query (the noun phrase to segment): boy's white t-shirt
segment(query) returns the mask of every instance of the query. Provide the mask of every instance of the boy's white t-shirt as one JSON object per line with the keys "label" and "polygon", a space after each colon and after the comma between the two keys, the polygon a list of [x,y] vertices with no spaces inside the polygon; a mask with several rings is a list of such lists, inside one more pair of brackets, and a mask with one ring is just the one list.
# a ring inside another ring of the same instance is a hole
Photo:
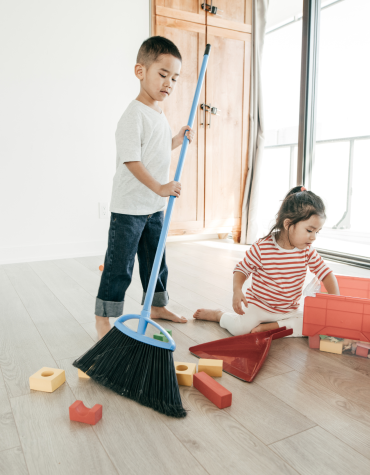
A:
{"label": "boy's white t-shirt", "polygon": [[116,172],[114,177],[110,211],[115,213],[135,215],[145,215],[164,210],[166,206],[166,198],[159,196],[143,184],[132,174],[124,163],[134,161],[141,161],[152,177],[162,184],[168,183],[171,157],[172,141],[172,133],[168,122],[163,112],[159,113],[137,100],[133,100],[129,105],[119,121],[115,135],[117,152],[116,163]]}

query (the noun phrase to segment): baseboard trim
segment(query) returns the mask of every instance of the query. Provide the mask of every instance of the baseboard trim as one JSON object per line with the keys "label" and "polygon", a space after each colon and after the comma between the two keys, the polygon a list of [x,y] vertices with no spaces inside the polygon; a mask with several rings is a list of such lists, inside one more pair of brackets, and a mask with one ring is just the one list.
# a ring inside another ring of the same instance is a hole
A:
{"label": "baseboard trim", "polygon": [[105,254],[107,243],[105,239],[100,241],[64,243],[55,243],[51,244],[47,243],[36,245],[0,248],[0,265],[16,263],[41,261],[61,259],[81,257]]}
{"label": "baseboard trim", "polygon": [[[64,243],[44,244],[25,246],[20,246],[0,248],[0,265],[29,262],[53,260],[91,256],[104,255],[107,247],[107,240],[101,240],[99,241]],[[191,241],[204,240],[218,238],[217,234],[200,234],[196,235],[167,236],[167,242],[172,242]]]}

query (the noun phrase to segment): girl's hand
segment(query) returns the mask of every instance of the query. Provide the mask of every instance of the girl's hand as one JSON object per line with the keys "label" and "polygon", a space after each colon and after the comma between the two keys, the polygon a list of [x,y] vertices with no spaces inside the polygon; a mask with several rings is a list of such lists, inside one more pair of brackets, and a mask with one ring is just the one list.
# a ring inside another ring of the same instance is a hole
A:
{"label": "girl's hand", "polygon": [[233,301],[232,305],[235,312],[240,315],[244,315],[245,313],[242,307],[242,301],[247,309],[248,307],[248,302],[241,288],[240,290],[235,290],[233,294]]}

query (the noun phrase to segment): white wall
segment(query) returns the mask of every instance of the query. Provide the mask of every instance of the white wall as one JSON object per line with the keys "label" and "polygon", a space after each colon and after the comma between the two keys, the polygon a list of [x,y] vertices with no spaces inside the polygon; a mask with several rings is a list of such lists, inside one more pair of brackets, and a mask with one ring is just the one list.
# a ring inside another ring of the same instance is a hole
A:
{"label": "white wall", "polygon": [[98,219],[98,202],[109,202],[115,166],[115,146],[114,135],[117,122],[127,105],[138,94],[139,86],[133,72],[137,51],[143,40],[149,36],[149,0],[20,0],[9,2],[4,0],[1,7],[0,24],[0,161],[0,263],[89,255],[105,252],[109,220]]}

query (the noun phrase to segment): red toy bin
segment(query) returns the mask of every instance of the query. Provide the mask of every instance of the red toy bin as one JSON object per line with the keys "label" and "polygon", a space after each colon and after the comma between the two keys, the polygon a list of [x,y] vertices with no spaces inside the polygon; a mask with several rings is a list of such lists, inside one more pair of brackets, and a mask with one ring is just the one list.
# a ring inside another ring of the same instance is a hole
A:
{"label": "red toy bin", "polygon": [[306,297],[304,303],[303,326],[303,335],[307,336],[324,335],[366,342],[370,342],[370,279],[361,278],[346,276],[336,276],[338,281],[341,294],[340,296],[319,293],[314,297]]}
{"label": "red toy bin", "polygon": [[[370,278],[364,278],[348,276],[336,275],[341,295],[346,296],[356,297],[370,299]],[[326,292],[325,287],[321,281],[321,292]]]}

